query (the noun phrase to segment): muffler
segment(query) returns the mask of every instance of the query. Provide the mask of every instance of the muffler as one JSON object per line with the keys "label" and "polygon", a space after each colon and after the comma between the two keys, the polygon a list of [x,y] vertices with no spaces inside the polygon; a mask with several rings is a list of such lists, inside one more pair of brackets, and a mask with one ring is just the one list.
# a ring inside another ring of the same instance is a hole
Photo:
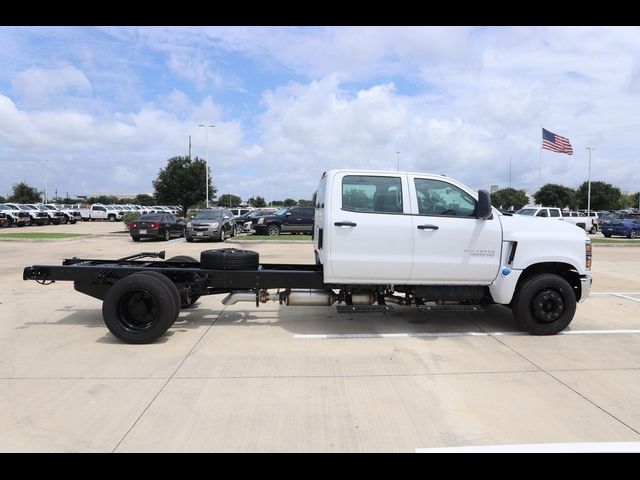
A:
{"label": "muffler", "polygon": [[[309,289],[303,289],[299,290],[293,290],[274,293],[269,293],[265,290],[261,290],[258,295],[258,301],[262,303],[269,301],[279,301],[279,303],[291,306],[329,306],[338,301],[339,296],[331,290]],[[221,301],[223,305],[233,305],[239,302],[256,302],[256,293],[253,291],[237,291],[231,293]]]}

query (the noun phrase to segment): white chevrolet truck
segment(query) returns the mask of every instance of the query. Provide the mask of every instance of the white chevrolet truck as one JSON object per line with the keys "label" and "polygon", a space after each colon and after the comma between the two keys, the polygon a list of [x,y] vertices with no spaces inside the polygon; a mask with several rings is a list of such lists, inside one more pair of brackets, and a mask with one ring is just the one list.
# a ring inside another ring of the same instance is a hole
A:
{"label": "white chevrolet truck", "polygon": [[510,308],[520,328],[536,335],[553,335],[568,327],[574,316],[577,303],[587,299],[591,286],[591,242],[585,231],[565,222],[542,222],[522,216],[504,216],[491,205],[488,191],[475,191],[448,177],[421,173],[349,170],[331,170],[322,175],[317,192],[313,236],[316,264],[261,264],[257,252],[227,248],[201,251],[200,260],[183,255],[163,261],[137,261],[144,257],[164,258],[164,252],[145,252],[114,260],[67,258],[61,266],[35,265],[24,269],[23,278],[46,284],[59,280],[73,280],[76,290],[102,300],[104,322],[114,335],[127,343],[150,343],[162,335],[173,324],[181,308],[192,306],[202,295],[227,294],[222,304],[276,301],[283,305],[330,306],[336,302],[339,313],[386,312],[411,306],[425,312],[482,310],[487,304],[500,304]]}

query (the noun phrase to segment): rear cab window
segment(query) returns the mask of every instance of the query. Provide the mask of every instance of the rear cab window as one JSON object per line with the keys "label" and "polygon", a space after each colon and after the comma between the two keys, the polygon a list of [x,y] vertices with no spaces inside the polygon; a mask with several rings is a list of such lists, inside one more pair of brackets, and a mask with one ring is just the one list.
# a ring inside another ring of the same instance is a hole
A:
{"label": "rear cab window", "polygon": [[342,210],[364,213],[402,214],[404,209],[401,177],[391,177],[360,175],[345,175],[342,180]]}

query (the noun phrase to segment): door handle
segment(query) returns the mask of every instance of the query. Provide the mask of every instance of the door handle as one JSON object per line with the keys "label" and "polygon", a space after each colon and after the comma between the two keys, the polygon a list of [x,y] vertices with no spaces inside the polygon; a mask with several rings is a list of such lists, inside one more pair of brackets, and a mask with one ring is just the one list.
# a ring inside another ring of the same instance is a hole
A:
{"label": "door handle", "polygon": [[417,228],[421,230],[427,230],[425,229],[432,230],[438,230],[439,228],[437,225],[427,224],[423,225],[418,225]]}
{"label": "door handle", "polygon": [[343,221],[339,222],[335,222],[334,225],[337,226],[344,226],[353,227],[357,226],[357,224],[353,222],[349,221]]}

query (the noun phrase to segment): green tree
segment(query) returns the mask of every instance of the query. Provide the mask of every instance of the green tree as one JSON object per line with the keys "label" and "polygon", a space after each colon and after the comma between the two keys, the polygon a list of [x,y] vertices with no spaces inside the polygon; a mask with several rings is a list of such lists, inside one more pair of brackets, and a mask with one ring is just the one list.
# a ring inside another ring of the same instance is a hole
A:
{"label": "green tree", "polygon": [[156,201],[154,197],[150,195],[146,194],[139,194],[134,197],[134,198],[132,202],[134,204],[144,206],[151,206],[156,205]]}
{"label": "green tree", "polygon": [[511,188],[503,188],[491,194],[491,203],[497,208],[508,208],[513,207],[516,211],[528,204],[528,197],[524,191]]}
{"label": "green tree", "polygon": [[546,207],[556,207],[563,208],[568,207],[573,209],[577,207],[576,191],[571,188],[556,184],[546,184],[533,195],[536,203]]}
{"label": "green tree", "polygon": [[239,207],[242,202],[241,197],[231,194],[224,194],[219,197],[218,201],[218,205],[231,208],[232,207]]}
{"label": "green tree", "polygon": [[[591,210],[611,210],[623,208],[624,199],[620,189],[610,184],[600,181],[591,181],[591,201],[590,206]],[[577,197],[580,208],[587,209],[588,186],[588,182],[584,182],[577,190]]]}
{"label": "green tree", "polygon": [[[183,215],[185,217],[188,209],[206,197],[205,187],[206,165],[205,160],[197,158],[192,159],[187,156],[178,156],[169,159],[165,168],[160,170],[157,178],[153,181],[154,195],[159,203],[178,204],[183,208]],[[208,192],[210,201],[214,199],[216,191],[209,175],[208,180]]]}
{"label": "green tree", "polygon": [[273,200],[270,202],[271,206],[283,206],[283,201],[279,200]]}
{"label": "green tree", "polygon": [[41,201],[42,196],[40,191],[35,188],[30,186],[25,182],[21,182],[14,185],[12,189],[12,195],[8,197],[8,201],[15,203],[37,203]]}
{"label": "green tree", "polygon": [[353,188],[343,193],[343,206],[350,208],[361,209],[371,209],[372,205],[369,197],[364,190],[355,188]]}
{"label": "green tree", "polygon": [[315,206],[317,197],[317,191],[314,191],[312,195],[312,200],[311,198],[312,206]]}
{"label": "green tree", "polygon": [[260,196],[255,196],[257,197],[252,197],[248,199],[248,204],[253,207],[258,208],[266,207],[267,205],[265,200],[264,197]]}
{"label": "green tree", "polygon": [[300,206],[314,206],[314,202],[311,200],[299,199],[297,203]]}
{"label": "green tree", "polygon": [[296,200],[289,198],[288,198],[283,201],[283,205],[286,207],[289,207],[294,206],[297,204]]}
{"label": "green tree", "polygon": [[1,196],[0,197],[0,203],[6,203],[7,201],[7,199],[5,197]]}

